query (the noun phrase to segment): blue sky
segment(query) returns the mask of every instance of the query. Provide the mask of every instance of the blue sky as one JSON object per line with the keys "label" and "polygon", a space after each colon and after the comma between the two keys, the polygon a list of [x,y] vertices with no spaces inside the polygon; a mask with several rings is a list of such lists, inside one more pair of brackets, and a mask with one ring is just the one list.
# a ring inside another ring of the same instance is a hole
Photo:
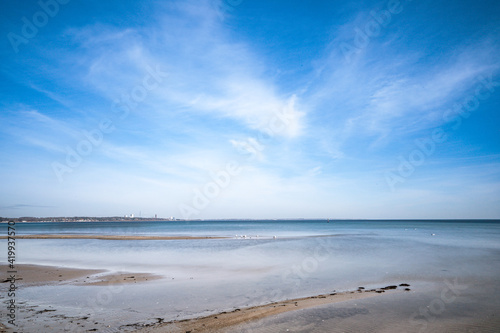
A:
{"label": "blue sky", "polygon": [[2,1],[1,5],[0,119],[1,175],[0,216],[103,216],[132,214],[201,218],[500,218],[500,3],[496,1],[266,1],[254,0],[164,1]]}

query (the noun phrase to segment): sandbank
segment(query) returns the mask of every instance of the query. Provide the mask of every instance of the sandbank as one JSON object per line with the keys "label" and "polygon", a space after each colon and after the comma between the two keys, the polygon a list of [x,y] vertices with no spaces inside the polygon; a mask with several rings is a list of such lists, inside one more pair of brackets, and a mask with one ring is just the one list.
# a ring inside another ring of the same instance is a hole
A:
{"label": "sandbank", "polygon": [[[146,273],[110,272],[105,270],[87,269],[68,268],[64,267],[37,265],[23,264],[15,264],[16,285],[20,287],[25,286],[50,285],[55,284],[92,285],[107,285],[135,283],[161,279],[163,276]],[[12,270],[5,264],[0,266],[1,272],[7,272]],[[0,282],[3,283],[9,283],[9,273]]]}
{"label": "sandbank", "polygon": [[238,308],[233,310],[198,318],[181,320],[164,323],[160,322],[137,330],[136,332],[145,333],[183,332],[201,333],[216,332],[230,328],[234,326],[258,320],[286,312],[316,307],[322,305],[354,300],[371,297],[382,294],[386,292],[396,292],[409,291],[409,284],[401,284],[398,286],[389,286],[381,288],[367,290],[362,287],[355,291],[350,291],[326,294],[288,300],[262,305],[245,308]]}

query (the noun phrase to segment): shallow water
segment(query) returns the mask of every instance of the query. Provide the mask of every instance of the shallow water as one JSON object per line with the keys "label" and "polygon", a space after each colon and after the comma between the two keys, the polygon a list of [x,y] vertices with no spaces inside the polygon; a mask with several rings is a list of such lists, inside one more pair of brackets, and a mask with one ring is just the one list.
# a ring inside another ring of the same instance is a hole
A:
{"label": "shallow water", "polygon": [[[498,300],[498,288],[493,288],[500,275],[500,221],[468,221],[324,221],[218,221],[214,222],[142,222],[72,223],[17,223],[17,234],[89,234],[187,236],[227,236],[231,239],[183,240],[98,240],[76,239],[18,239],[17,256],[18,263],[54,265],[81,268],[102,268],[114,271],[149,272],[165,275],[163,280],[119,287],[62,286],[24,287],[18,293],[20,299],[37,306],[52,306],[62,312],[88,315],[93,319],[118,327],[125,323],[146,322],[159,318],[167,320],[190,317],[285,299],[314,295],[333,291],[352,290],[360,286],[377,287],[404,282],[412,284],[412,302],[408,301],[407,312],[424,304],[447,280],[467,281],[471,295],[464,303],[471,304],[468,314],[485,306],[476,284],[487,285]],[[311,325],[317,316],[313,310],[302,322],[295,322],[296,327]],[[281,327],[277,320],[268,322],[263,327]],[[498,302],[490,302],[488,306],[498,310]],[[247,239],[236,238],[235,235],[247,235]],[[366,314],[360,313],[353,316],[370,317]],[[0,245],[5,248],[6,239]],[[362,302],[377,302],[370,299]]]}
{"label": "shallow water", "polygon": [[[498,332],[500,327],[498,289],[493,286],[491,280],[487,280],[478,285],[476,281],[461,278],[456,295],[450,290],[445,280],[422,284],[418,282],[412,286],[416,291],[388,294],[383,294],[379,296],[348,302],[343,302],[290,312],[267,318],[233,328],[227,332],[257,333],[280,332],[310,332],[314,333],[333,332],[389,332],[393,333],[410,332],[433,332],[437,333],[450,332],[476,333],[483,332]],[[443,291],[446,291],[444,301],[440,298]]]}

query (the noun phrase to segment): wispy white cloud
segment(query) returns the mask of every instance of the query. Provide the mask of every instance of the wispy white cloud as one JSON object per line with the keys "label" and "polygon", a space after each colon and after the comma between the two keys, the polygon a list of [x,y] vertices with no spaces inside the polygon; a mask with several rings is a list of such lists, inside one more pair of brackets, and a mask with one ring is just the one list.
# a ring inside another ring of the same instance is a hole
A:
{"label": "wispy white cloud", "polygon": [[[298,109],[297,98],[289,93],[280,93],[271,78],[266,77],[258,53],[250,51],[249,46],[239,42],[234,42],[230,32],[224,29],[216,8],[207,2],[187,2],[174,4],[174,13],[162,13],[154,26],[136,30],[129,29],[117,30],[113,28],[98,26],[87,27],[84,31],[75,32],[75,38],[80,44],[86,58],[80,62],[87,69],[83,79],[112,100],[133,88],[133,83],[140,84],[148,66],[158,66],[169,75],[157,90],[151,91],[144,103],[156,113],[178,113],[181,107],[186,112],[207,116],[233,119],[248,129],[260,131],[267,128],[276,114],[286,112],[289,121],[285,131],[274,133],[276,135],[297,136],[301,133],[304,111]],[[141,116],[148,116],[142,112]]]}
{"label": "wispy white cloud", "polygon": [[[339,51],[338,42],[332,44],[337,46],[323,61],[318,61],[319,73],[303,98],[304,102],[314,106],[314,109],[327,109],[327,112],[319,117],[318,126],[330,127],[329,144],[335,151],[342,150],[337,156],[345,155],[342,146],[350,141],[365,137],[370,139],[372,145],[385,145],[396,142],[408,134],[443,125],[443,113],[447,108],[451,108],[454,102],[476,86],[481,75],[490,75],[499,71],[500,67],[492,54],[498,54],[498,49],[487,38],[472,44],[461,45],[446,57],[431,65],[422,63],[427,55],[406,53],[398,49],[398,38],[387,41],[370,41],[373,45],[359,53],[354,62],[347,62]],[[378,48],[392,49],[392,55],[377,56]]]}
{"label": "wispy white cloud", "polygon": [[17,106],[14,111],[9,111],[11,117],[8,126],[4,126],[2,130],[9,138],[9,146],[21,143],[21,144],[43,149],[45,151],[51,153],[63,154],[67,142],[71,140],[77,140],[82,134],[78,127],[65,121],[52,116],[47,115],[37,110],[31,109],[26,106]]}
{"label": "wispy white cloud", "polygon": [[66,152],[62,146],[61,145],[35,137],[31,136],[23,136],[22,138],[23,142],[36,147],[41,148],[46,151],[53,152],[51,153],[65,154]]}
{"label": "wispy white cloud", "polygon": [[[189,200],[193,190],[211,181],[211,173],[223,169],[228,161],[236,160],[245,168],[200,217],[298,217],[409,217],[420,212],[415,201],[430,209],[429,215],[440,213],[433,202],[453,203],[475,208],[467,200],[476,203],[498,193],[498,174],[484,175],[497,167],[491,154],[482,160],[448,160],[437,151],[397,194],[387,192],[382,173],[420,134],[443,124],[443,112],[474,89],[478,76],[498,73],[498,44],[492,36],[453,40],[456,45],[442,48],[434,55],[432,35],[426,36],[421,47],[409,46],[403,20],[415,14],[402,13],[379,37],[371,39],[369,45],[353,55],[348,63],[339,48],[340,42],[353,38],[352,31],[370,16],[369,12],[321,21],[326,35],[332,31],[330,44],[303,29],[303,36],[311,41],[269,30],[280,49],[277,53],[252,35],[251,6],[231,13],[221,10],[219,1],[187,1],[151,2],[154,9],[148,21],[121,20],[105,23],[99,18],[80,27],[69,21],[63,35],[49,46],[31,44],[39,58],[31,65],[38,68],[42,80],[23,80],[22,85],[50,102],[50,107],[40,103],[6,112],[7,127],[0,130],[5,139],[1,144],[13,150],[29,145],[21,154],[10,156],[10,162],[38,148],[43,161],[50,160],[44,170],[33,167],[26,178],[41,192],[56,180],[50,169],[51,160],[64,161],[67,146],[74,148],[85,137],[82,131],[96,129],[101,119],[112,119],[115,130],[105,135],[103,139],[68,176],[64,184],[43,199],[70,203],[73,208],[81,200],[105,212],[112,209],[128,210],[133,204],[151,210],[165,204],[164,212],[176,210],[180,201]],[[116,104],[141,91],[150,69],[162,71],[162,80],[125,114],[117,115]],[[302,64],[275,56],[289,53],[290,42],[311,45],[320,52],[299,59],[310,71],[298,69]],[[29,189],[26,184],[9,202],[20,202]],[[461,184],[470,192],[453,199]],[[47,176],[51,181],[37,182],[36,174]],[[471,177],[478,182],[464,182],[462,177]],[[457,167],[470,164],[470,172]],[[15,180],[6,180],[11,188],[15,187]],[[259,31],[259,38],[266,38],[265,32]],[[73,199],[74,188],[80,189]],[[452,143],[444,143],[443,151]]]}

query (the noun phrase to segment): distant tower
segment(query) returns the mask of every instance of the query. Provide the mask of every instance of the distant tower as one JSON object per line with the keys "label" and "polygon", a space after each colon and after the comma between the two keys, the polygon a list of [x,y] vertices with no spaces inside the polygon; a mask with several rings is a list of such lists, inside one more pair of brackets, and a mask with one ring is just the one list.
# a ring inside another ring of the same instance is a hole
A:
{"label": "distant tower", "polygon": [[157,219],[157,214],[155,214],[155,219]]}

